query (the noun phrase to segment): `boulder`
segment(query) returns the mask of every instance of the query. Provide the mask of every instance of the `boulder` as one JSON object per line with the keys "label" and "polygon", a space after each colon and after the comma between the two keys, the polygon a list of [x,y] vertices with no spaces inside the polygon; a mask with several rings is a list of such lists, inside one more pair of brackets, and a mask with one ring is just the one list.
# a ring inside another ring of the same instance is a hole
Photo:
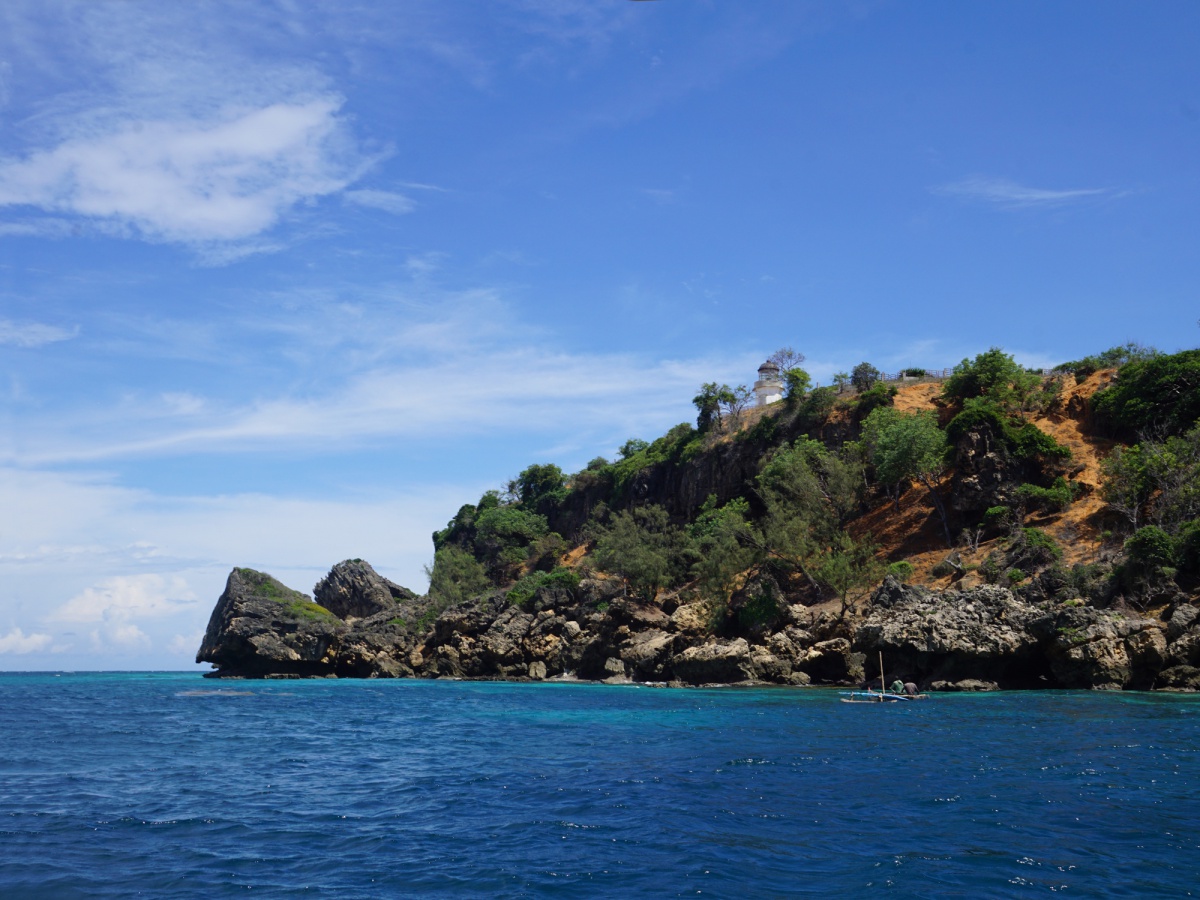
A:
{"label": "boulder", "polygon": [[984,692],[1000,690],[999,685],[994,682],[983,681],[975,679],[964,679],[956,682],[936,681],[930,685],[929,690],[940,692]]}
{"label": "boulder", "polygon": [[647,631],[632,633],[624,643],[620,651],[620,657],[636,681],[663,680],[665,669],[670,660],[676,635],[659,629],[652,629]]}
{"label": "boulder", "polygon": [[841,685],[861,683],[864,679],[864,654],[853,649],[849,640],[845,638],[835,638],[818,642],[806,650],[795,660],[794,667],[808,676],[812,682],[823,684],[836,684]]}
{"label": "boulder", "polygon": [[1157,690],[1184,692],[1200,691],[1200,668],[1189,666],[1173,666],[1159,673],[1155,686]]}
{"label": "boulder", "polygon": [[935,593],[922,588],[900,584],[889,578],[873,597],[868,617],[855,630],[854,647],[872,657],[882,650],[889,671],[916,681],[960,681],[965,678],[975,678],[1017,686],[1035,686],[1044,667],[1039,660],[1039,637],[1031,632],[1030,626],[1044,615],[1041,610],[1016,598],[1008,589],[987,584],[959,592]]}
{"label": "boulder", "polygon": [[318,675],[333,674],[338,644],[349,629],[338,617],[303,594],[287,587],[269,575],[249,569],[235,568],[228,577],[225,589],[211,615],[196,661],[210,663],[217,667],[213,677],[262,677],[268,674]]}
{"label": "boulder", "polygon": [[756,679],[758,674],[752,664],[749,644],[742,637],[727,641],[717,641],[689,647],[672,658],[671,666],[677,679],[690,684],[732,683]]}
{"label": "boulder", "polygon": [[1084,606],[1062,606],[1035,622],[1032,629],[1045,641],[1045,650],[1056,684],[1071,688],[1117,689],[1127,687],[1150,688],[1162,664],[1167,644],[1157,623]]}
{"label": "boulder", "polygon": [[315,601],[343,620],[368,618],[379,613],[396,609],[401,601],[411,601],[417,597],[414,593],[382,577],[365,561],[356,559],[339,562],[314,588]]}

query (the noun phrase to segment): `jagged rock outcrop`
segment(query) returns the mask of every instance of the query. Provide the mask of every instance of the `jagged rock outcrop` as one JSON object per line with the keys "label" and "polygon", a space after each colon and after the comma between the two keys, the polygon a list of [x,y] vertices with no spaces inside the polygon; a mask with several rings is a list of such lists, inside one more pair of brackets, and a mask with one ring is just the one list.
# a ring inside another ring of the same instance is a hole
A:
{"label": "jagged rock outcrop", "polygon": [[[1200,647],[1200,630],[1191,630],[1197,614],[1181,607],[1172,626],[1110,610],[1097,610],[1075,601],[1064,604],[1031,604],[1001,586],[984,585],[962,592],[935,593],[923,588],[904,586],[889,577],[874,596],[871,613],[856,631],[855,645],[868,652],[882,650],[888,662],[888,674],[950,690],[977,690],[979,681],[1005,688],[1050,687],[1105,689],[1150,689],[1166,665],[1187,665],[1192,640]],[[1178,673],[1174,680],[1186,679],[1186,673]]]}
{"label": "jagged rock outcrop", "polygon": [[262,573],[235,568],[214,611],[197,659],[215,664],[218,676],[267,677],[436,677],[526,679],[570,678],[700,685],[717,683],[858,684],[878,674],[877,654],[884,653],[888,680],[898,677],[930,689],[963,691],[1040,687],[1200,690],[1200,608],[1180,602],[1165,622],[1088,607],[1080,601],[1032,603],[1006,588],[987,584],[964,591],[937,592],[887,579],[874,594],[863,619],[853,625],[829,613],[815,615],[803,606],[782,607],[771,631],[759,627],[736,634],[723,633],[705,603],[669,601],[665,606],[626,597],[618,579],[585,578],[576,589],[541,587],[529,601],[516,606],[499,590],[439,613],[424,599],[382,578],[361,560],[340,563],[316,587],[319,604]]}
{"label": "jagged rock outcrop", "polygon": [[362,618],[345,620],[329,608],[288,587],[267,574],[240,568],[233,570],[213,612],[196,660],[216,665],[214,675],[221,677],[315,677],[319,676],[396,677],[415,673],[408,659],[414,646],[413,636],[402,617],[418,599],[410,592],[385,580],[360,560],[338,564],[318,586],[320,596],[345,612],[378,610]]}
{"label": "jagged rock outcrop", "polygon": [[339,564],[314,587],[314,601],[343,620],[367,618],[382,612],[395,610],[401,602],[416,600],[416,594],[378,575],[370,565],[361,559],[353,559]]}
{"label": "jagged rock outcrop", "polygon": [[920,682],[942,681],[955,682],[970,678],[1021,687],[1036,687],[1045,672],[1045,663],[1038,652],[1039,640],[1029,628],[1044,615],[1042,611],[1015,598],[1010,590],[989,584],[961,592],[934,593],[923,588],[903,585],[889,577],[873,598],[871,612],[855,631],[854,644],[871,655],[882,651],[887,661],[887,675]]}
{"label": "jagged rock outcrop", "polygon": [[988,424],[980,424],[965,433],[955,446],[953,473],[950,492],[952,509],[960,513],[981,513],[988,508],[1006,503],[1012,492],[1022,481],[1012,456]]}

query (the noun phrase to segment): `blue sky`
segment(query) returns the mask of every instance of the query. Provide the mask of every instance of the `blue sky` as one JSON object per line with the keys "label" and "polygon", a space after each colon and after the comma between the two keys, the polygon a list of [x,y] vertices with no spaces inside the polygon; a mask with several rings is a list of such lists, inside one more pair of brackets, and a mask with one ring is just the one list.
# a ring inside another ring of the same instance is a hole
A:
{"label": "blue sky", "polygon": [[1194,3],[766,2],[507,0],[385,3],[248,2],[8,2],[0,6],[0,491],[0,669],[187,668],[231,566],[260,567],[305,591],[338,559],[363,556],[391,578],[423,591],[432,533],[460,506],[536,461],[575,470],[634,436],[651,438],[695,414],[689,401],[702,381],[750,382],[765,355],[786,344],[803,352],[817,381],[866,359],[883,368],[947,366],[996,344],[1029,364],[1050,365],[1132,339],[1170,350],[1197,346],[1200,212],[1200,6]]}

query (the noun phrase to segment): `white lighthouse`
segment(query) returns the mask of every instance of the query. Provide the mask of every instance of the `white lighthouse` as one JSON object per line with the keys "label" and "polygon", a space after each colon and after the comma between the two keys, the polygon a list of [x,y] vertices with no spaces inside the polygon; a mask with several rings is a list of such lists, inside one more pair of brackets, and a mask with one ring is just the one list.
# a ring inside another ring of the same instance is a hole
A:
{"label": "white lighthouse", "polygon": [[753,384],[758,406],[764,406],[782,399],[784,387],[780,375],[780,368],[774,363],[769,360],[758,368],[758,380]]}

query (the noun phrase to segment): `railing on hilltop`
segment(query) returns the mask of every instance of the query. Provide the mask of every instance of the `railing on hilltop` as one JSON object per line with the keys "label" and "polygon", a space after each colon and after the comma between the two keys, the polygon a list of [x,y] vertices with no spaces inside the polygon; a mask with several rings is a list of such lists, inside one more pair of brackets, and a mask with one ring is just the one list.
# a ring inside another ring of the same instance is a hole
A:
{"label": "railing on hilltop", "polygon": [[[953,373],[954,369],[950,368],[922,370],[924,375],[906,375],[904,370],[893,374],[883,373],[879,380],[883,382],[916,383],[924,381],[943,381],[949,378]],[[847,382],[840,388],[839,393],[856,393],[857,389]],[[1045,377],[1055,374],[1051,369],[1043,368],[1039,370],[1032,370]],[[838,387],[834,383],[833,387]]]}

